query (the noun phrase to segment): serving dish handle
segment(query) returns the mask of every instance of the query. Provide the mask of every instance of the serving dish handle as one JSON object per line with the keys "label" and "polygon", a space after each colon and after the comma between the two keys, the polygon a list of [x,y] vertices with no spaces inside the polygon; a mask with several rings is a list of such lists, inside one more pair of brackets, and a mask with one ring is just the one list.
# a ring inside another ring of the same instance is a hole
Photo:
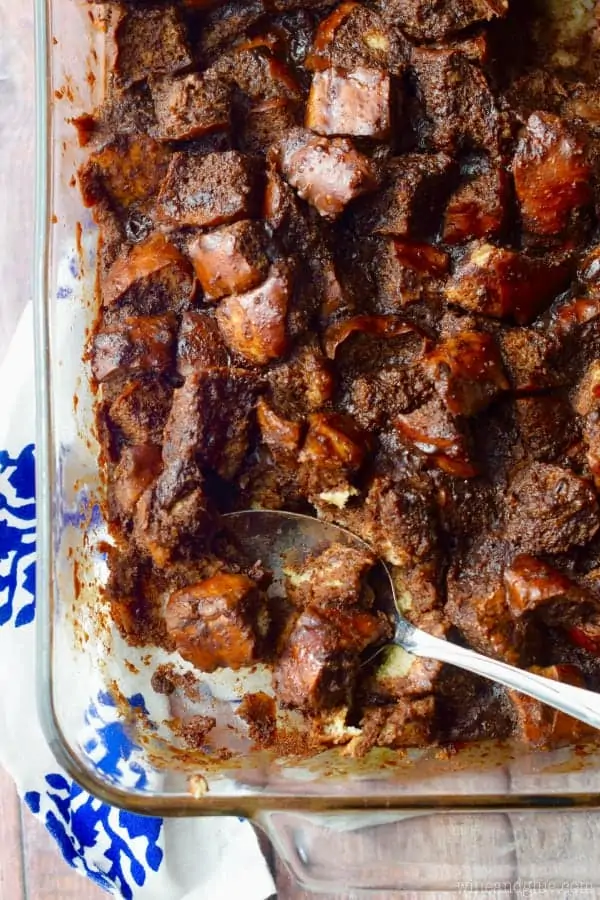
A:
{"label": "serving dish handle", "polygon": [[581,834],[586,823],[582,813],[554,810],[547,811],[527,810],[523,812],[495,810],[470,813],[456,812],[368,812],[354,815],[275,812],[259,814],[255,822],[267,835],[277,855],[276,868],[281,861],[289,875],[306,891],[331,895],[343,893],[355,898],[386,892],[385,896],[414,897],[422,892],[439,896],[482,896],[490,891],[495,896],[531,896],[538,895],[584,897],[598,896],[600,876],[596,862],[582,851]]}

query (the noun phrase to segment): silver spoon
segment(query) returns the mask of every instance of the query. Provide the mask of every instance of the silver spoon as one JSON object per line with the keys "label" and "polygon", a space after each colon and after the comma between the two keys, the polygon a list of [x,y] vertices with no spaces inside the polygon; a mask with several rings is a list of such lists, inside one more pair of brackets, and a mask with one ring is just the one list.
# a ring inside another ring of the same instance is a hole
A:
{"label": "silver spoon", "polygon": [[[399,612],[393,584],[388,569],[383,565],[386,576],[382,600],[395,617],[396,627],[393,642],[415,656],[430,658],[459,667],[532,697],[600,730],[600,695],[585,689],[558,682],[530,673],[428,634],[409,623]],[[236,539],[241,549],[252,560],[260,560],[273,574],[275,588],[283,589],[285,580],[284,568],[301,565],[308,556],[321,552],[334,543],[373,551],[365,542],[347,530],[305,515],[278,511],[250,510],[229,514],[224,517],[227,529]]]}

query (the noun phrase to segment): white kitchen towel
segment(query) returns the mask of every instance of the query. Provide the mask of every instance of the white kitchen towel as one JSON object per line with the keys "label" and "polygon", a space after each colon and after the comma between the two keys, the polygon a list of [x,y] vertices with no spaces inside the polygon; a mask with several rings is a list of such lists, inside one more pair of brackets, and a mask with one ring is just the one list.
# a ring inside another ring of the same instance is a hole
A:
{"label": "white kitchen towel", "polygon": [[[26,804],[43,822],[59,846],[66,863],[108,891],[126,898],[143,898],[147,900],[264,900],[276,890],[250,823],[234,818],[168,820],[137,816],[105,805],[81,789],[57,764],[44,739],[37,715],[35,683],[35,537],[34,430],[35,414],[32,309],[27,306],[0,372],[2,399],[0,406],[0,763],[11,773]],[[105,699],[103,721],[110,721],[110,699]]]}

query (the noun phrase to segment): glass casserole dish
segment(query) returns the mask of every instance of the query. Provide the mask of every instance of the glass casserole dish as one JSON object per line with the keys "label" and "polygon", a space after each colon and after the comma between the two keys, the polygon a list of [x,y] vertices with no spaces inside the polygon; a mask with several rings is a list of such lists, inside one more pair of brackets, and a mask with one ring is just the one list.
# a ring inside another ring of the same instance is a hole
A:
{"label": "glass casserole dish", "polygon": [[[98,600],[107,576],[103,543],[107,534],[98,500],[101,490],[89,374],[81,359],[96,312],[96,226],[82,204],[74,175],[84,156],[69,120],[96,107],[102,98],[105,75],[105,36],[88,5],[70,0],[36,1],[36,36],[38,143],[36,336],[38,508],[39,697],[45,733],[59,761],[78,783],[110,804],[153,815],[245,815],[267,829],[277,848],[307,884],[336,884],[342,880],[341,870],[328,859],[325,872],[315,833],[368,828],[397,829],[396,858],[346,869],[345,881],[358,888],[425,887],[442,889],[459,880],[469,864],[504,881],[505,825],[492,811],[554,807],[582,809],[597,806],[600,795],[600,752],[566,747],[551,753],[483,745],[456,751],[374,752],[364,760],[341,759],[334,750],[304,762],[252,750],[242,734],[235,734],[229,756],[185,752],[164,724],[177,713],[171,701],[151,690],[147,655],[123,643]],[[429,848],[427,863],[411,866],[411,815],[426,815],[434,811],[490,813],[457,837],[457,863],[450,878],[438,874],[436,847]],[[239,686],[216,679],[193,705],[193,712],[215,714],[224,730],[234,718]],[[119,749],[108,761],[102,743],[107,724],[120,729]],[[574,21],[591,14],[589,3],[573,3]],[[183,691],[178,700],[185,711],[188,700]],[[486,843],[498,850],[483,853]]]}

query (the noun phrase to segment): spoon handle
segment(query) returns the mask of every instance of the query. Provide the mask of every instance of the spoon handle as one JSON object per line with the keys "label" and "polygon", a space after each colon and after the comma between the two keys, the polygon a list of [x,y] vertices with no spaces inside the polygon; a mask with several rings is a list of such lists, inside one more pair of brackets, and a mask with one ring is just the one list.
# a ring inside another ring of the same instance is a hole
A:
{"label": "spoon handle", "polygon": [[418,629],[412,627],[399,635],[398,643],[409,652],[419,656],[426,656],[465,669],[527,695],[590,725],[600,730],[600,695],[582,688],[562,683],[528,672],[427,634]]}

